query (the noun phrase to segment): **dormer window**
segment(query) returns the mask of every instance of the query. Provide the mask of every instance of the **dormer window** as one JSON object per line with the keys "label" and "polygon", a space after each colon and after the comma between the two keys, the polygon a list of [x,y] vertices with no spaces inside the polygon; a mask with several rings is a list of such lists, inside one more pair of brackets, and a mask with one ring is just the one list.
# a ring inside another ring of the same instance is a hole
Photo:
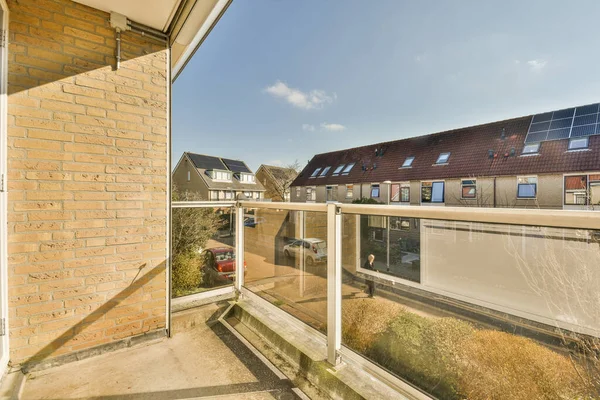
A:
{"label": "dormer window", "polygon": [[448,163],[449,158],[451,153],[447,152],[448,153],[441,153],[436,161],[436,164],[444,164]]}
{"label": "dormer window", "polygon": [[213,180],[218,181],[231,181],[231,172],[227,171],[217,170],[211,170],[213,171],[209,171],[209,175]]}
{"label": "dormer window", "polygon": [[345,165],[343,164],[341,165],[339,165],[334,171],[332,175],[333,176],[338,176],[343,169]]}
{"label": "dormer window", "polygon": [[342,175],[348,175],[350,171],[351,171],[355,164],[356,163],[349,163],[343,170]]}
{"label": "dormer window", "polygon": [[328,166],[324,168],[319,176],[320,177],[325,177],[328,172],[331,168],[332,167]]}
{"label": "dormer window", "polygon": [[255,183],[255,177],[253,174],[247,173],[240,173],[238,178],[240,182],[247,183]]}
{"label": "dormer window", "polygon": [[314,178],[318,175],[321,170],[321,168],[318,168],[314,170],[314,171],[310,177],[310,178]]}
{"label": "dormer window", "polygon": [[407,157],[402,165],[402,168],[407,168],[411,167],[412,164],[415,158],[416,157],[410,156],[412,157]]}

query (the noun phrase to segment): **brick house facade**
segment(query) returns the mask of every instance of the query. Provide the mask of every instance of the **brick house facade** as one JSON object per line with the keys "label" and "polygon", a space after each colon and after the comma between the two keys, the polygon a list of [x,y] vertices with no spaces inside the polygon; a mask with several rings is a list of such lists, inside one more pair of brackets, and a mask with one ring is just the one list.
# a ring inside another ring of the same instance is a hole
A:
{"label": "brick house facade", "polygon": [[[122,31],[120,39],[121,61],[116,69],[117,37],[108,13],[70,0],[8,0],[9,25],[8,29],[7,144],[8,320],[11,363],[27,365],[141,335],[150,337],[163,336],[168,325],[168,252],[169,119],[172,64],[188,60],[171,60],[170,48],[175,43],[169,38],[163,42],[133,31]],[[185,49],[179,44],[179,54],[185,54]]]}

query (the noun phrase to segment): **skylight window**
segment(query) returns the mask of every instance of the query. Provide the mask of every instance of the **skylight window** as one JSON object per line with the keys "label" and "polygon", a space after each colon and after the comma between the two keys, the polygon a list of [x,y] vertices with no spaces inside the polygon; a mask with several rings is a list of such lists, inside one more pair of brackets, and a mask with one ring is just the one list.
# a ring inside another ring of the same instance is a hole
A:
{"label": "skylight window", "polygon": [[586,149],[588,148],[589,138],[587,137],[582,137],[580,138],[573,138],[569,140],[568,150],[573,150]]}
{"label": "skylight window", "polygon": [[412,164],[415,158],[415,157],[410,156],[412,157],[407,157],[402,165],[402,168],[407,168],[411,167]]}
{"label": "skylight window", "polygon": [[441,153],[438,158],[436,162],[436,164],[444,164],[448,162],[449,158],[451,153],[447,152],[448,153]]}
{"label": "skylight window", "polygon": [[342,175],[348,175],[351,170],[355,164],[356,163],[349,163],[345,168],[342,173]]}
{"label": "skylight window", "polygon": [[328,166],[324,168],[319,176],[320,177],[325,177],[328,172],[331,168],[332,167]]}
{"label": "skylight window", "polygon": [[537,154],[539,153],[540,143],[533,143],[531,144],[526,144],[523,149],[522,151],[522,155],[531,154]]}
{"label": "skylight window", "polygon": [[317,176],[321,170],[321,168],[317,168],[317,170],[316,168],[310,177],[313,178]]}
{"label": "skylight window", "polygon": [[341,165],[339,165],[334,171],[332,175],[333,176],[338,176],[343,169],[345,165],[343,164]]}

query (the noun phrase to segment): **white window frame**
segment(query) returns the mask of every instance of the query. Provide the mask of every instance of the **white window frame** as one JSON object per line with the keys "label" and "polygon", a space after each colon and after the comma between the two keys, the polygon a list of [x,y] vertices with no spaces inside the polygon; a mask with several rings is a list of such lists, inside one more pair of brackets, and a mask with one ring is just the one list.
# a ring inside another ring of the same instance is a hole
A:
{"label": "white window frame", "polygon": [[[335,201],[338,200],[334,198],[334,188],[337,186],[333,185],[327,185],[326,188],[326,201]],[[329,199],[329,193],[331,193],[331,199]]]}
{"label": "white window frame", "polygon": [[[306,188],[306,201],[309,202],[315,202],[316,200],[316,186],[311,186]],[[310,197],[309,199],[309,195],[310,193]]]}
{"label": "white window frame", "polygon": [[[345,198],[347,199],[351,199],[354,197],[353,194],[353,190],[354,184],[347,184],[346,187],[346,191]],[[350,187],[350,191],[349,189]]]}
{"label": "white window frame", "polygon": [[301,197],[301,187],[296,187],[295,189],[296,193],[296,197],[299,198]]}
{"label": "white window frame", "polygon": [[[477,179],[475,178],[463,178],[465,179],[461,179],[461,199],[466,200],[476,200],[477,198]],[[463,190],[465,186],[469,187],[473,186],[475,190],[475,194],[474,197],[464,197],[464,190]],[[464,183],[466,182],[473,182],[471,183]]]}
{"label": "white window frame", "polygon": [[451,153],[449,152],[442,152],[444,153],[440,153],[435,163],[437,165],[445,165],[449,163],[449,159],[451,155]]}
{"label": "white window frame", "polygon": [[343,175],[348,175],[352,169],[355,165],[354,161],[353,163],[347,164],[345,168],[343,169],[342,174]]}
{"label": "white window frame", "polygon": [[404,161],[401,167],[402,168],[412,168],[412,163],[414,162],[415,158],[414,156],[408,156]]}
{"label": "white window frame", "polygon": [[336,168],[333,173],[332,176],[338,176],[343,170],[345,166],[345,164],[342,164],[337,167]]}
{"label": "white window frame", "polygon": [[[585,137],[570,138],[568,144],[568,151],[577,151],[588,150],[589,148],[589,136],[583,136]],[[572,147],[572,143],[575,143],[580,141],[585,141],[585,146],[581,147]]]}
{"label": "white window frame", "polygon": [[327,177],[326,176],[327,174],[331,168],[331,166],[328,166],[324,168],[321,172],[318,177],[321,178]]}
{"label": "white window frame", "polygon": [[[395,182],[390,185],[390,203],[409,204],[410,202],[410,182]],[[391,188],[396,185],[400,186],[399,187],[398,196],[398,200],[395,201],[392,196],[393,196],[393,189]],[[402,201],[402,193],[403,189],[408,189],[409,191],[409,196],[408,201]]]}
{"label": "white window frame", "polygon": [[313,172],[309,178],[309,179],[312,178],[316,178],[318,176],[322,169],[321,167],[317,168],[313,171]]}
{"label": "white window frame", "polygon": [[[529,200],[533,199],[537,199],[538,189],[539,191],[539,185],[538,187],[539,182],[538,177],[534,175],[528,175],[526,176],[517,176],[517,191],[516,198],[519,199]],[[535,186],[535,194],[533,197],[527,196],[520,196],[519,193],[519,189],[521,185],[531,185],[534,184]],[[524,180],[525,179],[535,179],[535,183],[526,182],[520,182],[520,180]]]}
{"label": "white window frame", "polygon": [[251,184],[255,184],[255,177],[253,174],[247,173],[240,173],[239,178],[240,182]]}
{"label": "white window frame", "polygon": [[8,268],[7,245],[7,212],[8,192],[6,189],[8,183],[7,170],[7,87],[8,65],[9,12],[9,8],[4,0],[0,0],[0,6],[2,10],[2,29],[7,38],[5,44],[0,50],[1,73],[0,80],[0,172],[3,182],[3,187],[0,193],[0,291],[0,318],[4,318],[6,329],[6,334],[0,337],[0,345],[2,349],[2,355],[0,359],[0,377],[4,376],[10,356],[8,327],[10,326],[8,311]]}
{"label": "white window frame", "polygon": [[[370,187],[370,198],[377,199],[381,198],[381,188],[380,184],[376,183],[372,183]],[[376,189],[377,191],[377,196],[373,196],[373,190]]]}
{"label": "white window frame", "polygon": [[[441,205],[445,204],[445,180],[428,180],[426,181],[421,181],[420,188],[419,197],[420,195],[420,204],[423,204],[427,205],[432,204],[437,205]],[[443,198],[441,202],[437,201],[433,201],[433,185],[437,183],[442,183],[443,185],[443,194],[442,196]],[[425,183],[431,183],[432,192],[432,196],[431,201],[427,202],[423,202],[423,188]]]}
{"label": "white window frame", "polygon": [[220,170],[212,170],[210,174],[211,178],[213,181],[222,182],[231,182],[231,179],[232,175],[230,171]]}
{"label": "white window frame", "polygon": [[[536,142],[538,143],[533,143],[525,144],[521,152],[521,156],[527,156],[538,155],[541,147],[541,142]],[[528,149],[533,149],[535,146],[535,150],[528,151]]]}

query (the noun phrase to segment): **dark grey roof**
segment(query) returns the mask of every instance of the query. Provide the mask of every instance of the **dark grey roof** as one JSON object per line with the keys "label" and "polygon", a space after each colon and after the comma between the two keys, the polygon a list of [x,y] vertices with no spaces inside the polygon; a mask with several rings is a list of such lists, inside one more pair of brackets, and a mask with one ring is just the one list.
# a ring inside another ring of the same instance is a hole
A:
{"label": "dark grey roof", "polygon": [[230,170],[235,173],[241,173],[239,172],[248,173],[252,173],[252,172],[244,162],[239,160],[235,160],[227,159],[223,158],[222,161],[228,168]]}
{"label": "dark grey roof", "polygon": [[187,152],[190,159],[194,164],[196,168],[207,170],[229,170],[226,166],[221,160],[220,158],[211,156],[197,154]]}

